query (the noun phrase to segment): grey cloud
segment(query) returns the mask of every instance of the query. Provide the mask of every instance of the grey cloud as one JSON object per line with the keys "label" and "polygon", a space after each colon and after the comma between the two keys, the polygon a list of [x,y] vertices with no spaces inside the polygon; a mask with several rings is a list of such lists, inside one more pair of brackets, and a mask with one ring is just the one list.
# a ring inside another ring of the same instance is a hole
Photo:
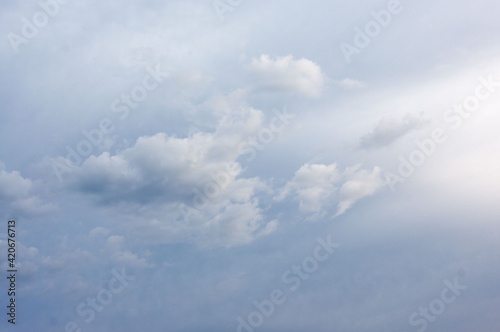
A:
{"label": "grey cloud", "polygon": [[212,180],[212,175],[230,168],[235,170],[230,182],[239,181],[236,177],[241,173],[242,168],[235,160],[245,152],[238,146],[243,140],[262,126],[263,115],[260,111],[249,108],[241,108],[221,118],[214,132],[197,132],[185,138],[180,138],[161,133],[151,136],[139,137],[133,146],[120,151],[114,155],[106,152],[98,156],[90,156],[72,175],[72,185],[83,192],[96,195],[97,199],[108,205],[122,201],[144,202],[159,199],[166,201],[181,201],[192,193],[192,189]]}
{"label": "grey cloud", "polygon": [[245,178],[241,176],[242,166],[237,162],[237,158],[245,153],[240,144],[263,125],[263,112],[247,107],[243,107],[222,117],[213,132],[197,132],[185,138],[169,136],[164,133],[138,138],[134,145],[113,155],[107,152],[97,156],[90,156],[71,176],[70,187],[86,195],[91,195],[99,204],[106,206],[120,214],[125,210],[134,217],[129,220],[128,226],[136,230],[146,224],[150,230],[141,237],[151,236],[160,242],[184,240],[206,246],[231,246],[250,242],[256,237],[268,234],[276,228],[276,221],[266,221],[259,206],[258,193],[270,190],[259,178]]}
{"label": "grey cloud", "polygon": [[410,132],[423,128],[431,122],[421,116],[416,116],[411,114],[407,114],[402,119],[398,119],[387,117],[382,118],[372,131],[372,132],[366,135],[361,138],[361,147],[368,149],[374,149],[384,147],[390,145]]}

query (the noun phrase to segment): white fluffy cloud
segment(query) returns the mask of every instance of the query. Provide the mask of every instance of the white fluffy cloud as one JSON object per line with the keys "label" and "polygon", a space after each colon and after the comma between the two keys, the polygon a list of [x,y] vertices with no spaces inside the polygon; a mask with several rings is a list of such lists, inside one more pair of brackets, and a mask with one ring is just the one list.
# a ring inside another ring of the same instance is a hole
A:
{"label": "white fluffy cloud", "polygon": [[293,92],[297,92],[309,97],[319,97],[322,93],[324,85],[325,79],[320,67],[312,61],[305,59],[300,59],[296,60],[290,55],[273,59],[267,55],[262,55],[257,59],[253,59],[250,65],[250,70],[257,76],[258,80],[257,87],[269,89],[275,89]]}
{"label": "white fluffy cloud", "polygon": [[306,212],[311,212],[320,215],[325,215],[333,205],[337,205],[337,211],[335,217],[344,213],[353,206],[355,202],[366,196],[372,195],[385,184],[381,177],[381,169],[376,167],[371,171],[365,170],[361,170],[359,165],[348,168],[341,173],[336,164],[305,164],[296,172],[292,180],[287,183],[276,198],[281,200],[290,195],[299,203],[299,210]]}
{"label": "white fluffy cloud", "polygon": [[338,210],[335,216],[338,216],[344,213],[355,204],[355,202],[367,196],[371,196],[384,185],[380,167],[375,167],[372,171],[364,170],[359,170],[359,165],[348,168],[343,175],[347,178],[347,181],[343,183],[340,189],[340,197],[338,205]]}
{"label": "white fluffy cloud", "polygon": [[338,189],[336,185],[340,178],[340,174],[336,164],[325,165],[323,164],[304,164],[299,170],[295,172],[294,178],[289,182],[286,185],[277,197],[280,200],[293,193],[299,202],[299,210],[307,212],[320,212],[326,204],[330,202],[332,194]]}

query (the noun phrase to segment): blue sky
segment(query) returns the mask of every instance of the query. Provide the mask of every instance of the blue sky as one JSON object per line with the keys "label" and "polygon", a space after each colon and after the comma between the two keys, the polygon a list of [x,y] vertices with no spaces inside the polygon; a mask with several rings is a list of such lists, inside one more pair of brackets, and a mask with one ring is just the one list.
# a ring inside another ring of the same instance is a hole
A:
{"label": "blue sky", "polygon": [[[4,312],[0,321],[1,331],[246,331],[399,331],[496,331],[498,326],[499,287],[500,147],[500,75],[498,3],[490,0],[469,1],[252,1],[238,0],[176,1],[68,1],[46,0],[1,4],[0,93],[0,179],[1,251],[7,256],[7,220],[17,220],[17,326],[8,323]],[[6,277],[0,283],[2,307],[8,303]],[[7,263],[3,259],[0,274],[7,275]]]}

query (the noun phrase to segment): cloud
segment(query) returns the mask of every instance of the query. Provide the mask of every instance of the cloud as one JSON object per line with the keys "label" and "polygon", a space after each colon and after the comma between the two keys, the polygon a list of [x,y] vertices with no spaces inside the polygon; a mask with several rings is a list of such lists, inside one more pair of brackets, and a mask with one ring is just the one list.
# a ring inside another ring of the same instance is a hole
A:
{"label": "cloud", "polygon": [[[149,231],[140,237],[152,237],[158,242],[185,241],[192,242],[205,246],[232,246],[251,242],[255,237],[271,233],[276,227],[276,221],[266,222],[259,205],[258,194],[269,192],[268,186],[258,178],[245,178],[241,176],[243,169],[237,160],[246,150],[239,148],[241,143],[263,126],[263,113],[248,107],[239,109],[222,117],[213,132],[196,132],[185,138],[170,136],[164,133],[139,137],[133,146],[120,151],[113,155],[108,152],[89,157],[70,176],[70,188],[92,197],[100,205],[111,209],[120,216],[125,211],[133,218],[126,218],[131,229],[138,231],[143,226],[147,225]],[[102,233],[101,229],[92,233]]]}
{"label": "cloud", "polygon": [[278,57],[274,60],[267,55],[261,55],[259,59],[253,59],[250,65],[251,72],[255,74],[258,80],[257,87],[261,88],[281,90],[291,92],[297,92],[309,97],[318,97],[322,94],[325,78],[319,66],[310,60],[304,59],[294,60],[293,56],[289,55],[284,57]]}
{"label": "cloud", "polygon": [[250,108],[236,111],[222,118],[213,132],[196,132],[187,137],[181,138],[160,133],[150,136],[143,136],[138,138],[133,146],[124,149],[113,155],[106,151],[98,156],[91,156],[82,163],[81,167],[74,172],[73,185],[82,191],[94,195],[102,204],[109,204],[126,201],[139,202],[149,202],[159,198],[163,201],[178,201],[191,195],[193,188],[204,184],[212,179],[211,175],[216,174],[230,168],[234,174],[227,184],[228,186],[239,181],[234,177],[242,171],[241,166],[235,161],[243,152],[239,147],[240,143],[262,126],[263,115],[260,111]]}
{"label": "cloud", "polygon": [[340,179],[341,175],[337,168],[336,164],[325,165],[323,164],[304,164],[299,170],[295,172],[294,178],[289,182],[286,185],[277,197],[278,200],[282,200],[287,196],[293,193],[299,202],[299,210],[306,212],[320,212],[326,204],[328,204],[333,193],[338,189],[336,184]]}
{"label": "cloud", "polygon": [[366,170],[358,170],[360,166],[356,164],[356,166],[349,168],[345,171],[345,176],[349,179],[340,187],[340,200],[338,204],[338,210],[335,217],[344,213],[353,206],[356,202],[364,197],[373,195],[377,191],[385,184],[381,176],[382,171],[379,167],[375,167],[371,172]]}
{"label": "cloud", "polygon": [[41,199],[35,194],[35,188],[34,183],[31,179],[25,178],[17,171],[6,171],[4,166],[0,161],[0,205],[4,210],[9,211],[11,214],[8,218],[14,217],[18,215],[41,215],[53,211],[55,207],[51,204],[43,203]]}
{"label": "cloud", "polygon": [[299,201],[299,210],[305,212],[309,212],[319,216],[323,216],[336,204],[337,208],[336,217],[344,213],[363,197],[371,195],[383,186],[384,183],[381,177],[381,169],[376,167],[371,171],[363,170],[359,170],[360,165],[352,166],[341,172],[338,168],[336,164],[305,164],[296,172],[292,180],[288,182],[285,186],[275,198],[281,200],[288,196],[292,196],[294,200]]}
{"label": "cloud", "polygon": [[361,147],[368,149],[372,149],[379,148],[390,145],[400,138],[404,136],[412,131],[420,129],[424,127],[431,122],[423,117],[421,113],[419,117],[411,114],[407,114],[400,120],[384,116],[371,132],[361,138]]}

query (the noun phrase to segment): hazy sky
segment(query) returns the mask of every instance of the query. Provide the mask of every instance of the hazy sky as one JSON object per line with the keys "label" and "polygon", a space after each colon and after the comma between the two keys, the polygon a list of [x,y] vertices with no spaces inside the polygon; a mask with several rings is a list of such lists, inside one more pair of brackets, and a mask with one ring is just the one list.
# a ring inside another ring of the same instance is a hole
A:
{"label": "hazy sky", "polygon": [[1,4],[0,93],[0,256],[7,257],[7,220],[16,219],[17,262],[16,327],[7,322],[7,262],[1,260],[1,331],[163,331],[202,332],[304,331],[329,332],[416,331],[497,332],[499,324],[500,288],[500,171],[500,110],[499,3],[491,0],[466,1],[366,0],[362,1],[128,0],[114,1],[46,0]]}

